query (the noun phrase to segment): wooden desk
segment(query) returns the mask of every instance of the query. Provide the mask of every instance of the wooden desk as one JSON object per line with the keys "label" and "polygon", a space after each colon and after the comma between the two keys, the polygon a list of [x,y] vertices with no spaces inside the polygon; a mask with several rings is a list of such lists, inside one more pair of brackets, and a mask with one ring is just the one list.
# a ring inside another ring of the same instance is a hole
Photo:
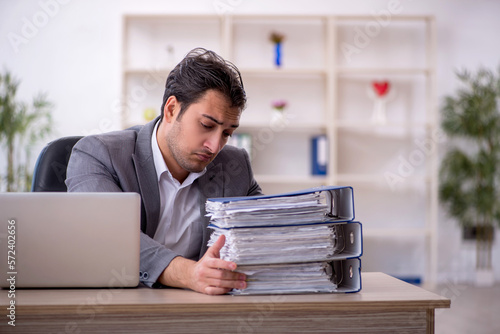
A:
{"label": "wooden desk", "polygon": [[[151,289],[147,288],[125,289],[82,289],[16,290],[16,328],[7,324],[8,319],[3,314],[0,326],[0,332],[27,333],[149,333],[153,332],[172,333],[362,333],[434,333],[434,308],[450,308],[450,300],[382,273],[362,273],[362,292],[350,294],[263,295],[259,296],[210,296],[178,289]],[[7,294],[8,290],[2,290],[0,302],[4,314],[9,301]]]}

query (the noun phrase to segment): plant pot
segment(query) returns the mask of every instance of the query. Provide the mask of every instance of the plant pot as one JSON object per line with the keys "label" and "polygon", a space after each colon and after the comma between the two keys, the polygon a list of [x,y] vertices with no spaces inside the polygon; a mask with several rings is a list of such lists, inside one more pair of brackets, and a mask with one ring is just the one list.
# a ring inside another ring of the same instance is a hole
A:
{"label": "plant pot", "polygon": [[[478,227],[476,226],[463,226],[462,229],[462,239],[465,240],[471,240],[476,241],[478,237]],[[493,243],[495,235],[495,230],[494,226],[490,225],[483,227],[483,230],[486,235],[491,235],[491,239]]]}

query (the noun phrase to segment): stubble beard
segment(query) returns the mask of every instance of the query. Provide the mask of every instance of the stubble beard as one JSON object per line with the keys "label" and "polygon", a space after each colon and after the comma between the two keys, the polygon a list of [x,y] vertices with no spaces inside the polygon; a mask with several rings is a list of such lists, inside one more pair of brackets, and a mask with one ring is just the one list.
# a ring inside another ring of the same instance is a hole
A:
{"label": "stubble beard", "polygon": [[172,129],[168,133],[166,137],[167,145],[174,159],[180,167],[189,172],[199,173],[205,168],[207,164],[197,164],[188,160],[192,153],[185,150],[181,147],[181,143],[179,139],[181,131],[181,125],[177,120]]}

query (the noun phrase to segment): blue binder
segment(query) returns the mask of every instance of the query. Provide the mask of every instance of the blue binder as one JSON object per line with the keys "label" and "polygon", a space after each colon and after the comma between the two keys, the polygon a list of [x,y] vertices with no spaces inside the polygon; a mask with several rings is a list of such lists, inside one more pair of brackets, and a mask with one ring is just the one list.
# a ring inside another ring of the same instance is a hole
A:
{"label": "blue binder", "polygon": [[[256,282],[250,289],[230,292],[237,295],[268,293],[292,293],[317,292],[344,293],[361,291],[361,256],[363,252],[362,231],[362,223],[355,221],[353,188],[349,186],[322,186],[284,193],[271,195],[214,198],[209,198],[206,203],[208,215],[212,218],[209,227],[214,230],[208,245],[209,247],[221,235],[226,235],[226,244],[220,252],[221,258],[237,263],[238,267],[248,271],[249,284]],[[273,280],[258,274],[263,268],[272,271],[276,267],[293,269],[295,265],[300,266],[308,263],[319,263],[330,269],[329,276],[334,288],[324,284],[317,287],[286,288],[286,282],[276,281],[276,290],[273,290]],[[316,200],[320,201],[319,210],[313,214],[321,214],[322,219],[307,220],[308,218],[294,220],[294,216],[303,214],[302,209],[311,203],[312,208]],[[309,248],[318,248],[318,252],[310,252]],[[259,288],[263,284],[265,289]]]}
{"label": "blue binder", "polygon": [[[207,207],[212,203],[217,203],[226,204],[265,199],[269,199],[302,195],[314,193],[325,193],[328,207],[326,214],[328,218],[320,223],[343,222],[351,221],[355,219],[354,202],[354,197],[353,188],[349,186],[320,186],[296,191],[289,192],[271,195],[245,196],[212,198],[207,199],[206,205]],[[216,224],[219,227],[238,227],[236,226],[220,226]],[[317,222],[309,222],[312,223],[319,223]]]}
{"label": "blue binder", "polygon": [[327,175],[328,155],[328,144],[326,135],[320,135],[312,138],[311,141],[311,171],[312,175]]}

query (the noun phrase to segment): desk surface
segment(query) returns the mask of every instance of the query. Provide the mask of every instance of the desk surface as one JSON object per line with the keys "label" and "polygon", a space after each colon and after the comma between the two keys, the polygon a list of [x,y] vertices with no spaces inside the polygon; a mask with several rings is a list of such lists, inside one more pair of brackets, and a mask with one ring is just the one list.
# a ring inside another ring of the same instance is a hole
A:
{"label": "desk surface", "polygon": [[[354,310],[371,309],[396,310],[450,308],[450,300],[416,286],[404,282],[383,273],[362,273],[362,289],[359,293],[337,294],[268,295],[254,296],[209,296],[194,292],[180,289],[153,289],[147,288],[115,289],[29,289],[16,291],[16,309],[19,314],[66,314],[80,312],[86,308],[93,307],[104,313],[118,312],[123,313],[146,311],[150,313],[163,312],[222,312],[236,309],[240,311],[249,310],[254,310],[257,304],[273,304],[273,309],[311,311],[320,309],[324,311],[329,310]],[[8,305],[7,290],[1,294],[0,305]]]}
{"label": "desk surface", "polygon": [[[450,308],[450,300],[382,273],[362,273],[362,289],[359,293],[341,294],[268,295],[254,296],[209,296],[187,290],[138,288],[125,289],[32,289],[15,291],[15,327],[8,324],[9,314],[0,324],[0,332],[53,333],[159,333],[219,333],[266,333],[270,334],[311,333],[434,333],[434,308]],[[10,301],[7,289],[0,293],[0,307],[4,308]]]}

